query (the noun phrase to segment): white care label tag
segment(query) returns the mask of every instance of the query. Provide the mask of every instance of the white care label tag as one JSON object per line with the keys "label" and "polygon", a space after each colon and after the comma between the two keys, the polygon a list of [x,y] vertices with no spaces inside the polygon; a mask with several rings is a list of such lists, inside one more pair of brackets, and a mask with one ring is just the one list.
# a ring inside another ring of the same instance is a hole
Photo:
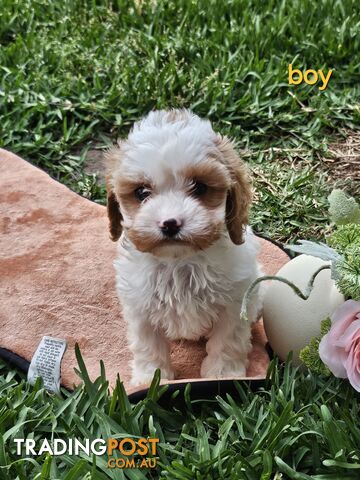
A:
{"label": "white care label tag", "polygon": [[33,385],[38,377],[42,377],[44,386],[47,390],[56,393],[60,393],[60,371],[61,361],[66,348],[66,340],[55,338],[48,336],[44,336],[41,341],[35,353],[32,358],[28,372],[27,380]]}

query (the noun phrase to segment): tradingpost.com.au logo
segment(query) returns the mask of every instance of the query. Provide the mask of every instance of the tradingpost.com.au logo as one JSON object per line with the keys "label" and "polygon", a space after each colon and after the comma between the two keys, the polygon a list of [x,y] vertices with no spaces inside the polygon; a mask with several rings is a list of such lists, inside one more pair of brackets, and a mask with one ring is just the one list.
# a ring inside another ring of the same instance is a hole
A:
{"label": "tradingpost.com.au logo", "polygon": [[135,439],[128,437],[119,439],[114,438],[102,439],[98,438],[93,440],[87,439],[81,441],[75,438],[66,440],[60,439],[55,439],[51,441],[44,439],[38,442],[32,439],[14,439],[17,455],[36,456],[42,455],[48,453],[54,456],[58,456],[66,454],[77,456],[84,454],[88,456],[94,455],[99,456],[108,455],[108,459],[107,464],[108,468],[156,468],[156,459],[158,438],[144,438]]}

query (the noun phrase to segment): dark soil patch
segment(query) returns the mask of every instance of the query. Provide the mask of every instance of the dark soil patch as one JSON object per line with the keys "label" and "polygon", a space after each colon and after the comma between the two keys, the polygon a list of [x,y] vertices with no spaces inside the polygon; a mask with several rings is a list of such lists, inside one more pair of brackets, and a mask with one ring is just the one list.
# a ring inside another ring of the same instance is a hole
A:
{"label": "dark soil patch", "polygon": [[94,174],[97,176],[97,184],[105,184],[105,173],[104,154],[104,150],[93,149],[88,151],[84,163],[84,169],[85,173],[89,175]]}
{"label": "dark soil patch", "polygon": [[321,160],[321,165],[327,172],[330,177],[335,180],[338,185],[346,190],[351,194],[355,196],[360,195],[360,132],[345,130],[343,133],[343,137],[338,139],[338,141],[329,145],[329,156],[323,157]]}

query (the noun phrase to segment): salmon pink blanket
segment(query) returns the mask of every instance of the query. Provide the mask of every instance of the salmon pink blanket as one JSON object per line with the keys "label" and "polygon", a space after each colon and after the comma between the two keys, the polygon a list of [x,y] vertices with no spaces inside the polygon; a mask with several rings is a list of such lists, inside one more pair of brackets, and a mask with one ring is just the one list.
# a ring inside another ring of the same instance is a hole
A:
{"label": "salmon pink blanket", "polygon": [[[62,362],[62,383],[69,387],[80,381],[73,369],[77,366],[73,345],[78,342],[91,379],[99,375],[99,360],[103,359],[110,384],[114,383],[117,372],[128,390],[130,377],[129,366],[130,355],[126,340],[126,331],[115,289],[113,264],[116,254],[116,245],[109,238],[106,208],[81,197],[16,155],[0,149],[0,345],[30,361],[43,335],[66,339],[68,346]],[[172,343],[172,359],[178,379],[198,379],[201,361],[205,354],[203,342],[180,341]],[[266,339],[261,321],[253,329],[253,344],[247,376],[261,378],[265,376],[269,359],[264,347]],[[270,242],[260,239],[262,248],[259,259],[266,274],[275,274],[288,259],[287,255],[279,248]]]}

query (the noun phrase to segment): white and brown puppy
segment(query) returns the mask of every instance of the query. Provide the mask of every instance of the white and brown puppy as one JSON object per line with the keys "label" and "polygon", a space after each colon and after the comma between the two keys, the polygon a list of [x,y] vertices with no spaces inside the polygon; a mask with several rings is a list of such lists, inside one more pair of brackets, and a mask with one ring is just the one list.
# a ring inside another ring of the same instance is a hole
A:
{"label": "white and brown puppy", "polygon": [[[201,119],[188,110],[153,111],[135,125],[127,138],[107,153],[108,210],[111,236],[114,241],[120,238],[116,270],[117,289],[128,328],[128,339],[133,354],[132,384],[148,383],[152,378],[155,369],[160,367],[163,378],[174,379],[169,353],[168,340],[207,338],[207,355],[201,366],[201,377],[229,377],[245,375],[250,342],[250,322],[245,324],[240,319],[240,309],[243,296],[250,283],[260,275],[256,257],[259,245],[250,228],[246,226],[251,198],[251,189],[246,169],[234,150],[232,142],[214,132],[209,121]],[[250,320],[256,320],[260,305],[258,295],[251,303],[249,314]]]}

